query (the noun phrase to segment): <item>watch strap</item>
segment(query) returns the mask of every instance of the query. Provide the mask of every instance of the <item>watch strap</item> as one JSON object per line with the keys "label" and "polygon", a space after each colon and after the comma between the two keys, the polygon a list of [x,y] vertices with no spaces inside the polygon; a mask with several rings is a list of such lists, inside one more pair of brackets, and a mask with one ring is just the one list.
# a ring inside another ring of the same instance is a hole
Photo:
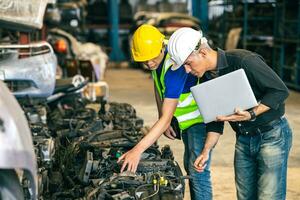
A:
{"label": "watch strap", "polygon": [[254,111],[252,110],[247,111],[249,112],[251,117],[250,120],[250,121],[254,121],[256,119],[256,115]]}

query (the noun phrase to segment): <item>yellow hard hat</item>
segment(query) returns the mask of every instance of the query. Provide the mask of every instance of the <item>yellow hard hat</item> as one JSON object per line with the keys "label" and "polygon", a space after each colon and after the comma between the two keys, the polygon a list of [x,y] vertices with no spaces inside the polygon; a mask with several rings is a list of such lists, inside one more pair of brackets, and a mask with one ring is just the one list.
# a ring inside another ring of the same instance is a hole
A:
{"label": "yellow hard hat", "polygon": [[158,56],[163,46],[163,42],[165,37],[158,29],[153,26],[144,24],[139,27],[135,32],[132,38],[131,51],[134,61],[138,62],[142,62],[150,60]]}

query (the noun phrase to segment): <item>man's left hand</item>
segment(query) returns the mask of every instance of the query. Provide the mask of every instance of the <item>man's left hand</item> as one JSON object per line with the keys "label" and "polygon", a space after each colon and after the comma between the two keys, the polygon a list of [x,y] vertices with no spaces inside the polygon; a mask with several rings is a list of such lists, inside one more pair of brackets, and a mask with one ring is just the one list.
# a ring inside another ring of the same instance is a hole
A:
{"label": "man's left hand", "polygon": [[176,134],[172,127],[170,125],[169,127],[164,133],[165,136],[170,139],[173,140],[176,138]]}
{"label": "man's left hand", "polygon": [[235,113],[231,115],[225,116],[217,116],[217,121],[229,121],[233,122],[242,121],[247,121],[251,119],[251,116],[249,112],[248,111],[244,111],[238,108],[236,108],[235,111]]}

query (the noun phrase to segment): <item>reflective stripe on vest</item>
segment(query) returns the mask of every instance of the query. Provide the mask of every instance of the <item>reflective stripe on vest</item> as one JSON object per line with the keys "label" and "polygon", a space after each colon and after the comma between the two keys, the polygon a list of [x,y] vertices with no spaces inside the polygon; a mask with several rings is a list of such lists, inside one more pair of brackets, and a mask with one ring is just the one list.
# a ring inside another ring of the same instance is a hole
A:
{"label": "reflective stripe on vest", "polygon": [[177,107],[180,108],[185,107],[191,104],[194,99],[191,93],[190,92],[189,96],[188,96],[183,100],[185,101],[179,102],[178,103]]}
{"label": "reflective stripe on vest", "polygon": [[178,122],[181,122],[189,120],[196,118],[200,116],[200,114],[199,110],[196,110],[196,111],[182,115],[177,117]]}
{"label": "reflective stripe on vest", "polygon": [[[203,119],[199,111],[196,103],[190,91],[189,93],[185,93],[180,95],[178,104],[176,109],[174,115],[177,119],[179,123],[180,130],[184,130],[197,123],[202,123]],[[164,97],[165,89],[165,85],[164,78],[167,71],[172,65],[172,62],[170,58],[170,55],[167,53],[166,57],[165,55],[165,60],[162,67],[162,71],[160,76],[159,79],[155,70],[152,71],[152,75],[155,83],[156,88],[162,100]]]}

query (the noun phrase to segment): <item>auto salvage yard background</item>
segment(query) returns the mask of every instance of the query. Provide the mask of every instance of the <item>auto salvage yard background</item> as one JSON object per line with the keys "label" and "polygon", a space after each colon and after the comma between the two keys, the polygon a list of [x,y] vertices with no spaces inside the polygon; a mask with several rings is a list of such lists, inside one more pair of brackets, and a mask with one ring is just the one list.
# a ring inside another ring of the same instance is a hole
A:
{"label": "auto salvage yard background", "polygon": [[[0,5],[0,186],[7,189],[6,193],[0,190],[2,199],[99,199],[127,199],[190,199],[189,191],[187,182],[189,178],[185,173],[182,160],[184,149],[182,141],[171,141],[163,137],[143,153],[136,173],[120,172],[121,163],[117,163],[118,158],[133,147],[149,130],[158,117],[150,74],[142,64],[132,62],[130,52],[130,42],[133,32],[142,24],[150,24],[155,26],[168,38],[176,29],[186,26],[205,31],[210,44],[214,47],[228,48],[246,48],[262,54],[291,90],[291,94],[286,103],[286,113],[293,129],[294,141],[289,160],[287,199],[298,199],[300,195],[300,139],[300,93],[300,1],[247,1],[162,0],[158,1],[136,0],[1,0]],[[235,199],[233,159],[235,135],[227,125],[224,134],[214,151],[212,170],[214,199]]]}

